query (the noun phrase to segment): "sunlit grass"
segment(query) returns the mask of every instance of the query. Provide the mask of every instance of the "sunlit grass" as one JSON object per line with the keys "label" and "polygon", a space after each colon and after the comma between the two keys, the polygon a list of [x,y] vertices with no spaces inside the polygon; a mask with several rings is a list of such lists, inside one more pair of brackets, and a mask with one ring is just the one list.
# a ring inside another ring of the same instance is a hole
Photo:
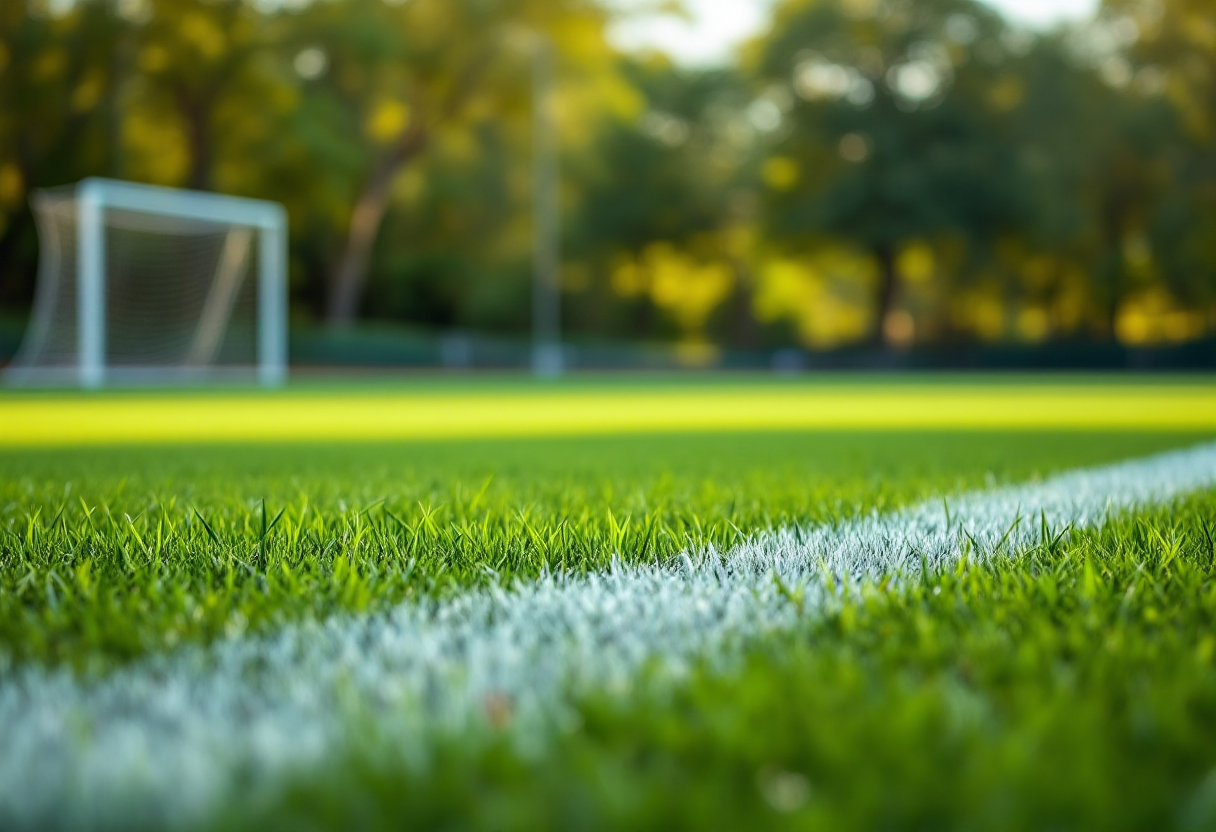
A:
{"label": "sunlit grass", "polygon": [[[959,567],[895,589],[872,587],[808,617],[800,630],[753,643],[736,665],[695,667],[676,685],[640,679],[572,703],[568,729],[540,752],[524,753],[508,739],[443,741],[422,770],[402,767],[400,750],[378,746],[375,726],[360,726],[322,771],[305,771],[269,804],[222,806],[218,828],[497,828],[1086,829],[1209,828],[1216,820],[1212,746],[1216,739],[1216,496],[1209,493],[1123,518],[1102,529],[1051,536],[1020,560]],[[240,637],[306,618],[366,614],[558,570],[577,573],[606,570],[614,555],[645,565],[709,543],[722,549],[763,528],[829,522],[918,500],[1186,446],[1211,437],[1215,430],[1182,431],[1198,403],[1202,419],[1212,416],[1206,390],[1185,385],[1122,387],[1021,386],[1021,401],[1098,416],[1097,405],[1184,414],[1161,433],[1079,429],[1079,420],[1055,431],[899,430],[895,415],[876,431],[711,433],[471,439],[437,442],[154,444],[157,427],[112,446],[13,447],[0,452],[0,674],[35,663],[101,672],[188,645]],[[492,426],[498,399],[550,419],[548,408],[588,395],[637,401],[730,401],[723,389],[577,391],[562,389],[437,390],[355,397],[369,407],[479,407]],[[340,401],[318,391],[267,396],[189,395],[20,396],[0,406],[125,413],[296,406],[301,401],[336,409]],[[812,387],[747,387],[748,402],[804,402],[818,396],[893,408],[901,401],[967,396],[978,414],[1004,386]]]}
{"label": "sunlit grass", "polygon": [[1050,382],[932,381],[917,384],[829,383],[737,383],[667,387],[620,384],[545,387],[521,383],[484,386],[292,391],[279,393],[149,394],[82,396],[75,394],[11,395],[0,399],[0,447],[196,441],[259,442],[437,439],[820,429],[1204,430],[1216,428],[1216,386],[1203,380],[1162,383],[1110,383],[1063,380]]}
{"label": "sunlit grass", "polygon": [[820,523],[872,510],[887,511],[916,499],[1152,452],[1196,440],[1193,435],[963,434],[725,434],[682,437],[619,437],[400,444],[10,450],[0,457],[0,650],[20,658],[93,663],[130,658],[188,641],[204,641],[305,616],[379,609],[410,597],[442,595],[490,582],[534,577],[544,569],[583,572],[605,569],[614,553],[638,564],[671,557],[687,547],[728,547],[744,534],[794,523]]}
{"label": "sunlit grass", "polygon": [[634,680],[628,695],[607,691],[580,701],[570,727],[545,755],[522,755],[506,740],[473,749],[455,739],[439,751],[428,770],[403,773],[389,750],[366,738],[319,772],[306,775],[270,806],[236,809],[219,828],[302,829],[436,827],[524,830],[594,829],[965,830],[1016,832],[1023,830],[1205,830],[1216,828],[1216,528],[1216,493],[1211,492],[1116,520],[1102,529],[1070,534],[1012,560],[957,566],[896,591],[871,586],[806,620],[803,629],[751,646],[744,660],[728,669],[700,666],[674,688],[661,674]]}

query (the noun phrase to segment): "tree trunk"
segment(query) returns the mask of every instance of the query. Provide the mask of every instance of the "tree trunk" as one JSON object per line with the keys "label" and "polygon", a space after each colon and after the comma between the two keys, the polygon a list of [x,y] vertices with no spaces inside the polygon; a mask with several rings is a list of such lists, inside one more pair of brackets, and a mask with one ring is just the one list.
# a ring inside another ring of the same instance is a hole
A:
{"label": "tree trunk", "polygon": [[18,249],[24,241],[28,239],[33,229],[32,216],[29,209],[23,206],[7,217],[3,232],[0,232],[0,291],[0,301],[18,300],[24,305],[33,295],[36,280],[33,267],[33,260],[27,263],[19,260],[21,254]]}
{"label": "tree trunk", "polygon": [[358,313],[366,282],[368,262],[386,212],[395,178],[406,165],[425,148],[427,135],[421,127],[411,127],[391,150],[375,167],[357,198],[353,211],[345,247],[332,278],[327,307],[327,322],[330,327],[340,328],[352,325]]}
{"label": "tree trunk", "polygon": [[1102,255],[1099,267],[1099,274],[1103,321],[1106,330],[1105,335],[1111,341],[1117,340],[1117,321],[1125,269],[1123,242],[1126,224],[1123,203],[1118,195],[1112,194],[1107,196],[1102,211],[1102,230],[1105,250]]}
{"label": "tree trunk", "polygon": [[758,336],[756,322],[752,306],[752,284],[749,266],[742,257],[736,257],[733,262],[736,279],[731,301],[733,340],[736,347],[746,350],[755,349],[758,345]]}
{"label": "tree trunk", "polygon": [[107,152],[106,172],[109,177],[116,179],[124,179],[123,136],[123,109],[121,100],[123,83],[129,73],[131,50],[131,42],[128,30],[124,29],[122,34],[118,36],[111,55],[103,100],[104,114],[108,147]]}
{"label": "tree trunk", "polygon": [[211,182],[212,150],[210,131],[211,102],[179,85],[176,92],[178,108],[184,124],[189,161],[187,186],[192,189],[202,191],[210,190]]}
{"label": "tree trunk", "polygon": [[898,282],[894,245],[884,244],[875,247],[874,252],[879,268],[879,283],[876,301],[876,315],[871,334],[871,343],[875,346],[888,346],[884,329],[887,319],[893,308]]}
{"label": "tree trunk", "polygon": [[[353,323],[357,315],[366,283],[367,266],[390,200],[393,182],[402,169],[425,149],[429,139],[429,129],[419,111],[415,113],[407,129],[376,165],[356,200],[344,249],[331,281],[327,306],[327,323],[332,328],[343,328]],[[469,63],[446,103],[429,123],[433,127],[451,118],[459,112],[489,64],[492,52],[484,51]]]}
{"label": "tree trunk", "polygon": [[195,190],[206,191],[211,190],[211,156],[207,120],[203,118],[191,118],[188,125],[190,155],[191,153],[189,180],[189,187]]}

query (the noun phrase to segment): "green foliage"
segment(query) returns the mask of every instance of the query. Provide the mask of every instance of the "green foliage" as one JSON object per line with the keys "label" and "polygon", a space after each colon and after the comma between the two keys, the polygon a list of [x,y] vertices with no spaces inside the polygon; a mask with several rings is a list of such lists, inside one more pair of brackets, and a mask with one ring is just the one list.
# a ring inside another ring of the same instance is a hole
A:
{"label": "green foliage", "polygon": [[[622,55],[605,36],[620,4],[530,0],[351,0],[282,4],[235,0],[16,0],[0,12],[0,304],[23,312],[32,294],[38,241],[27,203],[31,191],[99,174],[266,197],[286,203],[292,219],[293,302],[300,316],[348,324],[354,315],[436,326],[522,332],[529,324],[532,62],[541,35],[557,53],[556,113],[561,142],[567,326],[583,335],[660,338],[748,347],[787,345],[833,346],[888,327],[889,340],[1117,337],[1130,344],[1188,340],[1210,332],[1216,241],[1212,13],[1204,0],[1108,1],[1094,22],[1070,31],[1031,34],[1010,25],[979,0],[785,0],[774,5],[775,24],[730,66],[705,70],[680,69],[661,57]],[[824,333],[806,322],[818,316],[853,321]]]}
{"label": "green foliage", "polygon": [[[767,226],[787,249],[821,246],[824,234],[871,251],[880,268],[874,326],[897,306],[917,310],[914,283],[925,278],[897,263],[900,252],[920,241],[935,253],[933,306],[920,314],[922,328],[941,336],[969,327],[967,316],[940,304],[950,292],[989,281],[1003,286],[1000,303],[1052,309],[1075,276],[1086,286],[1087,309],[1073,311],[1074,326],[1114,335],[1121,303],[1155,284],[1167,286],[1181,297],[1197,297],[1182,276],[1211,266],[1176,267],[1180,243],[1202,224],[1182,219],[1177,202],[1204,192],[1210,179],[1189,166],[1204,157],[1186,151],[1178,112],[1155,90],[1116,76],[1114,69],[1129,73],[1120,51],[1121,18],[1104,19],[1088,29],[1035,37],[1008,27],[993,11],[971,0],[872,4],[886,11],[859,15],[860,3],[782,3],[776,33],[756,49],[761,76],[792,89],[789,132],[772,147],[789,174],[770,178]],[[1135,341],[1129,327],[1120,336]]]}
{"label": "green foliage", "polygon": [[814,231],[850,237],[866,248],[894,251],[908,242],[954,232],[983,245],[1004,228],[1019,224],[1018,188],[1022,187],[1014,145],[1001,140],[1008,130],[1007,115],[984,98],[1005,69],[1005,60],[994,66],[970,58],[970,43],[1000,37],[1004,25],[995,13],[975,3],[938,0],[899,7],[883,15],[859,17],[848,3],[786,4],[778,32],[765,44],[761,65],[765,75],[793,86],[792,131],[773,149],[795,153],[806,174],[788,185],[803,198],[777,201],[773,227],[789,236]]}

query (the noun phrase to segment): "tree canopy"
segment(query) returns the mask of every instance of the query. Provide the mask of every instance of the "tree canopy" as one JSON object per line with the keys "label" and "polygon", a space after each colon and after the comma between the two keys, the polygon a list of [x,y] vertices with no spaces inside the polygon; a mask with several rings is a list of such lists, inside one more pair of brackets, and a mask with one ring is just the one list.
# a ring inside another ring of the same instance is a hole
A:
{"label": "tree canopy", "polygon": [[521,333],[528,329],[531,244],[532,62],[542,43],[555,53],[564,258],[561,279],[567,328],[586,337],[670,339],[697,349],[991,340],[1116,339],[1131,344],[1184,341],[1216,330],[1216,13],[1205,0],[1107,0],[1095,20],[1043,33],[1015,27],[978,0],[778,0],[769,27],[725,67],[683,68],[663,55],[623,53],[607,35],[620,5],[580,0],[332,0],[275,4],[238,0],[23,0],[0,7],[0,311],[19,318],[31,299],[38,245],[27,202],[31,191],[99,175],[270,198],[287,204],[291,219],[292,305],[296,319],[343,327],[367,319]]}

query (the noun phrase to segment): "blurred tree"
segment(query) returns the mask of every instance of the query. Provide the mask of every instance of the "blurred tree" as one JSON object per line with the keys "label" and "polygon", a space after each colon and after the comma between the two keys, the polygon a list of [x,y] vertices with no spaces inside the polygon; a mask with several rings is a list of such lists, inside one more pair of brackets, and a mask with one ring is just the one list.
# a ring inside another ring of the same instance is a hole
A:
{"label": "blurred tree", "polygon": [[[992,95],[1017,92],[1018,103],[1003,126],[1019,155],[1018,173],[1032,207],[1019,231],[1015,251],[1006,250],[1002,266],[1008,274],[1007,307],[1017,306],[1019,293],[1038,294],[1037,302],[1058,306],[1065,294],[1072,294],[1072,310],[1045,323],[1044,334],[1083,331],[1102,337],[1112,336],[1121,298],[1143,270],[1136,251],[1165,181],[1161,164],[1177,132],[1177,121],[1162,100],[1130,94],[1102,68],[1104,59],[1093,54],[1086,40],[1094,31],[1086,27],[1038,38],[1024,53],[1008,57]],[[1082,283],[1083,309],[1077,308],[1077,282]]]}
{"label": "blurred tree", "polygon": [[[1180,302],[1208,313],[1209,320],[1216,324],[1216,153],[1216,10],[1206,0],[1107,0],[1097,28],[1107,47],[1100,68],[1110,80],[1116,82],[1122,97],[1152,107],[1153,120],[1145,129],[1157,128],[1148,144],[1152,145],[1155,175],[1160,185],[1141,235],[1133,241],[1130,254],[1150,263]],[[1175,123],[1160,112],[1164,101],[1171,103],[1181,127],[1163,135],[1162,125]]]}
{"label": "blurred tree", "polygon": [[468,130],[473,123],[523,110],[530,93],[528,67],[537,37],[552,39],[565,66],[593,63],[610,55],[600,35],[606,14],[594,4],[581,0],[511,0],[494,4],[473,0],[417,0],[407,3],[387,3],[380,0],[343,0],[309,5],[302,11],[303,25],[316,33],[318,59],[330,63],[328,90],[340,104],[334,109],[351,111],[360,129],[365,168],[352,205],[346,238],[333,272],[327,305],[327,320],[340,327],[355,320],[365,288],[369,261],[400,173],[441,136]]}
{"label": "blurred tree", "polygon": [[99,174],[266,197],[286,203],[291,215],[295,310],[341,325],[360,315],[440,326],[522,331],[530,322],[532,45],[544,35],[559,53],[557,112],[561,141],[567,323],[590,335],[678,338],[691,347],[803,344],[825,348],[858,338],[1043,338],[1115,333],[1128,344],[1196,336],[1216,322],[1216,16],[1207,0],[1107,0],[1095,22],[1035,37],[1008,24],[977,0],[780,0],[773,29],[750,46],[739,66],[694,72],[659,57],[627,58],[614,51],[604,32],[617,6],[602,0],[317,0],[299,3],[227,0],[15,0],[0,7],[0,301],[12,310],[29,304],[37,246],[28,203],[29,191]]}
{"label": "blurred tree", "polygon": [[[141,171],[143,178],[168,178],[174,184],[207,191],[215,187],[215,171],[221,143],[231,147],[239,142],[239,134],[259,127],[276,109],[272,86],[284,80],[273,77],[271,31],[265,16],[246,0],[139,0],[120,4],[129,23],[134,48],[123,103],[127,113],[126,140],[138,149],[137,160],[152,159],[154,165]],[[155,144],[165,131],[180,131],[185,171],[173,170],[170,164],[155,165],[155,157],[167,148]]]}
{"label": "blurred tree", "polygon": [[815,245],[818,234],[834,235],[869,250],[879,267],[870,336],[876,342],[902,328],[894,314],[901,248],[915,241],[960,237],[974,258],[1025,223],[1030,205],[1018,149],[1008,138],[1010,115],[1022,93],[1003,87],[1002,64],[1010,43],[1009,30],[992,9],[970,0],[790,0],[778,5],[772,36],[756,45],[752,64],[773,93],[794,101],[783,138],[764,167],[769,235],[790,249]]}
{"label": "blurred tree", "polygon": [[704,339],[716,310],[730,297],[734,313],[720,336],[741,346],[753,346],[748,285],[750,228],[754,222],[754,160],[761,137],[746,116],[752,98],[746,79],[731,70],[681,70],[659,56],[623,62],[625,75],[645,101],[629,118],[606,121],[592,151],[571,162],[567,173],[577,183],[579,195],[569,234],[568,254],[595,276],[588,281],[586,302],[580,304],[583,328],[617,334],[638,333],[652,337],[669,331],[693,339]]}
{"label": "blurred tree", "polygon": [[28,298],[32,289],[33,265],[36,247],[28,199],[30,189],[68,183],[89,174],[114,169],[115,144],[111,135],[114,80],[112,59],[124,25],[107,3],[81,2],[64,9],[48,0],[26,3],[17,2],[0,4],[0,286],[4,297]]}

